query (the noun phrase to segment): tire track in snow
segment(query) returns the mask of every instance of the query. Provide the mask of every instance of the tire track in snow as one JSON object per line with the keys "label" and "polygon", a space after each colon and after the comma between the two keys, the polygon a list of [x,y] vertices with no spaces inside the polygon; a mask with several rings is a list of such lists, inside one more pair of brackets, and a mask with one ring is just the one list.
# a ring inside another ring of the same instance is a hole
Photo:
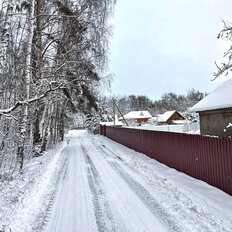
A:
{"label": "tire track in snow", "polygon": [[66,147],[61,150],[60,149],[55,151],[58,154],[51,155],[51,158],[47,160],[48,164],[45,169],[41,169],[42,171],[39,170],[36,181],[30,186],[26,189],[24,196],[19,206],[15,210],[15,212],[12,212],[11,219],[7,221],[9,221],[9,230],[14,231],[19,231],[30,232],[34,231],[38,232],[43,231],[47,223],[47,220],[51,214],[51,210],[53,206],[56,194],[58,183],[61,179],[61,175],[67,155],[67,149]]}
{"label": "tire track in snow", "polygon": [[91,190],[90,190],[88,181],[86,163],[83,153],[80,146],[82,138],[76,144],[75,138],[73,138],[68,146],[68,153],[67,168],[63,167],[60,180],[58,187],[56,196],[53,208],[45,231],[48,232],[67,232],[71,231],[76,232],[76,231],[85,232],[98,231],[95,218],[94,209]]}
{"label": "tire track in snow", "polygon": [[87,151],[83,145],[81,145],[81,149],[83,153],[87,167],[87,176],[90,190],[92,194],[92,198],[93,202],[96,224],[99,232],[112,232],[117,231],[114,218],[102,187],[101,180],[98,172],[93,162],[89,156]]}
{"label": "tire track in snow", "polygon": [[[67,169],[68,157],[68,152],[67,147],[60,153],[63,153],[62,160],[63,161],[59,162],[59,167],[54,175],[55,177],[53,180],[51,188],[51,192],[46,196],[47,201],[44,201],[44,206],[45,210],[40,212],[35,221],[35,224],[32,230],[37,232],[39,231],[43,231],[46,227],[49,220],[56,196],[59,182],[61,181],[61,178],[64,179],[66,174]],[[63,172],[63,176],[62,174]]]}
{"label": "tire track in snow", "polygon": [[[171,185],[171,186],[163,179],[158,176],[154,175],[148,176],[141,172],[139,174],[145,177],[146,180],[148,180],[149,184],[153,189],[156,188],[162,190],[159,194],[164,194],[165,189],[165,199],[171,205],[172,209],[172,215],[154,199],[153,195],[151,195],[147,189],[140,184],[130,175],[123,170],[118,163],[121,162],[129,168],[138,173],[138,169],[131,167],[125,162],[121,159],[120,154],[110,149],[104,145],[98,144],[92,140],[92,142],[97,148],[108,162],[124,179],[128,184],[137,194],[144,203],[155,213],[154,207],[158,207],[160,210],[156,216],[161,216],[161,218],[173,227],[173,222],[177,221],[181,222],[182,226],[181,227],[177,226],[177,230],[173,231],[188,231],[188,224],[192,224],[190,228],[195,228],[194,232],[195,231],[201,231],[230,232],[231,230],[226,228],[232,228],[229,225],[223,226],[220,220],[216,218],[208,213],[206,214],[203,209],[199,209],[188,196],[181,192],[175,187]],[[182,216],[182,218],[177,218],[180,220],[175,220],[175,218],[178,214]],[[176,202],[180,202],[180,204],[176,204]],[[109,159],[110,156],[111,162]]]}
{"label": "tire track in snow", "polygon": [[[107,160],[110,165],[126,182],[129,186],[136,194],[139,198],[150,210],[154,215],[154,216],[159,218],[160,219],[168,226],[169,230],[170,231],[177,232],[181,232],[183,231],[181,227],[176,223],[164,208],[163,209],[151,194],[150,194],[148,190],[135,180],[128,174],[123,170],[121,168],[116,162],[110,161]],[[107,153],[103,148],[98,146],[95,143],[94,145],[99,151],[102,154],[107,158],[108,154]]]}
{"label": "tire track in snow", "polygon": [[[168,227],[169,231],[181,232],[183,231],[181,227],[179,227],[164,208],[163,209],[151,194],[150,194],[148,190],[135,180],[128,174],[123,170],[120,167],[116,162],[108,161],[108,162],[112,168],[116,171],[136,194],[139,198],[155,216],[162,220]],[[105,150],[97,148],[103,152]]]}

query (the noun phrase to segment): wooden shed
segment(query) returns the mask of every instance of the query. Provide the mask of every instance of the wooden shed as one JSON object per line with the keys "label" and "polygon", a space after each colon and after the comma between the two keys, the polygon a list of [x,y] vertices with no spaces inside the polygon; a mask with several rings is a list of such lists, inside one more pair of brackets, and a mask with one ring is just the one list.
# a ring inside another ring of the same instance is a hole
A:
{"label": "wooden shed", "polygon": [[177,111],[168,111],[163,114],[159,115],[158,114],[157,124],[161,125],[164,124],[182,124],[186,122],[185,118]]}
{"label": "wooden shed", "polygon": [[232,79],[226,81],[195,105],[190,109],[190,111],[199,113],[200,123],[200,130],[202,135],[228,136],[232,136],[232,83]]}

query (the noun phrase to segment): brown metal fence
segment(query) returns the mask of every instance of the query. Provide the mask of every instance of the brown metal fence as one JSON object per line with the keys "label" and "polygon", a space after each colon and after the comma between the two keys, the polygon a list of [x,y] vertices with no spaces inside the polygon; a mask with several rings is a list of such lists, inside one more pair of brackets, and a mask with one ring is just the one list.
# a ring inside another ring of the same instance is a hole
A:
{"label": "brown metal fence", "polygon": [[177,133],[143,130],[124,128],[106,127],[102,130],[102,134],[113,140],[137,151],[145,154],[152,158],[156,159],[158,161],[198,179],[202,180],[232,195],[232,138],[223,138]]}

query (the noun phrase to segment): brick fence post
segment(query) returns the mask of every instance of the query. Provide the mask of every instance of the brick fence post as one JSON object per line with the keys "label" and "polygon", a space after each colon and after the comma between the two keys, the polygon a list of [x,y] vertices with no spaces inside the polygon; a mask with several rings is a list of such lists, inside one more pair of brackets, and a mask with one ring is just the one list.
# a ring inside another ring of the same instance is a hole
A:
{"label": "brick fence post", "polygon": [[103,135],[106,136],[106,125],[103,125]]}
{"label": "brick fence post", "polygon": [[103,127],[104,126],[100,125],[100,135],[103,135]]}

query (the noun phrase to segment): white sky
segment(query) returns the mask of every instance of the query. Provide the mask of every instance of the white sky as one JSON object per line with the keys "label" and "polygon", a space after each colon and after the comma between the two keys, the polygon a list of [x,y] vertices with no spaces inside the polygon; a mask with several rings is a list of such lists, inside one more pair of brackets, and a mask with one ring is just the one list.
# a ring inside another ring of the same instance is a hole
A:
{"label": "white sky", "polygon": [[222,28],[221,19],[232,20],[232,0],[137,0],[118,0],[115,10],[113,21],[114,26],[113,35],[110,46],[110,72],[115,74],[116,78],[112,85],[111,94],[115,95],[122,94],[142,94],[154,99],[158,99],[164,92],[186,93],[189,89],[193,88],[208,92],[218,86],[220,81],[211,81],[213,74],[216,70],[215,61],[220,61],[223,56],[223,53],[229,45],[228,42],[216,39],[218,34]]}

